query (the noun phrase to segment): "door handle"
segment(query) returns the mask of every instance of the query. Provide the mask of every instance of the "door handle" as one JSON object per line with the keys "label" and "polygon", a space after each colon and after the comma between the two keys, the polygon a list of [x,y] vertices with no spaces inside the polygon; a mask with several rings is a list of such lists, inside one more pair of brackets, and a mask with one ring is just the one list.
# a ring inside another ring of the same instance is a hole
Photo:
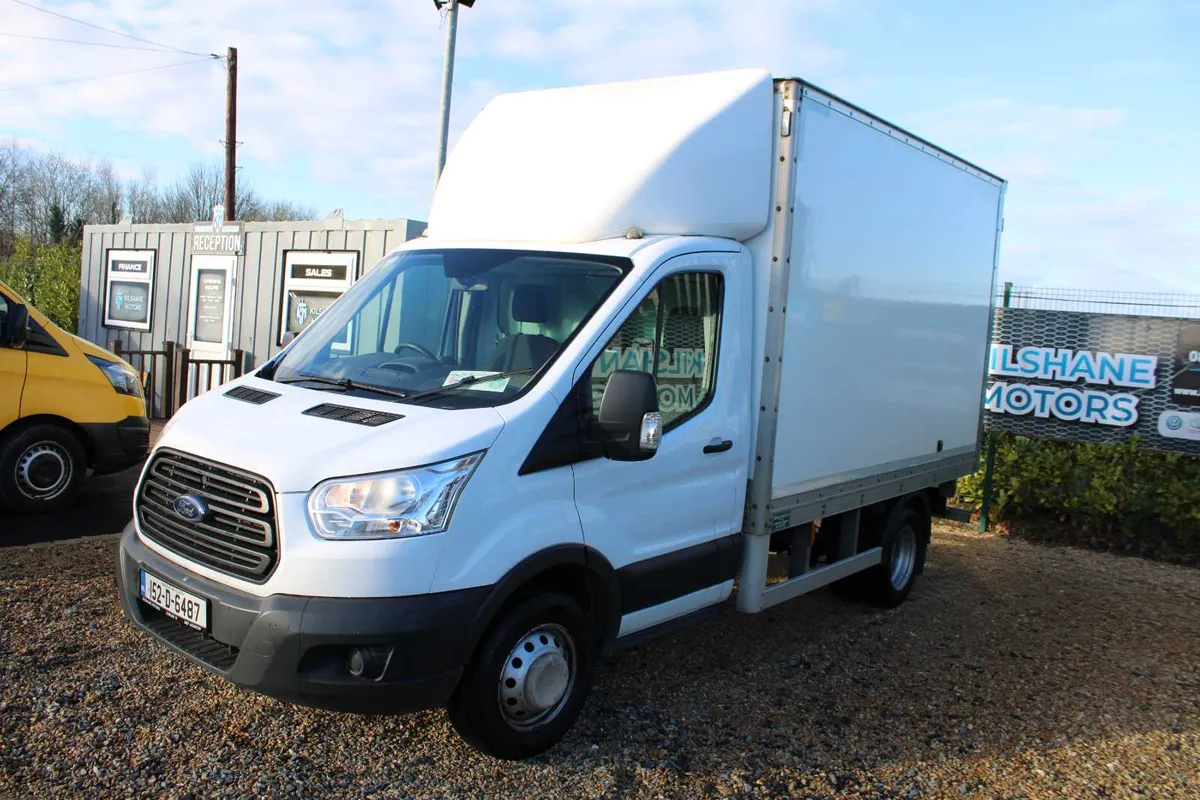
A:
{"label": "door handle", "polygon": [[716,439],[704,446],[703,451],[706,454],[718,453],[730,450],[732,448],[733,444],[732,440],[725,440]]}

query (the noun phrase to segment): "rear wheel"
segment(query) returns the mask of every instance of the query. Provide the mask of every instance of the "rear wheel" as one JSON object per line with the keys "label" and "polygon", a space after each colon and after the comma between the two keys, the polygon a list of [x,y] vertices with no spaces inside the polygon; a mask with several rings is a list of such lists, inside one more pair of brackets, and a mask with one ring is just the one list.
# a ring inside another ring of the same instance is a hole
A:
{"label": "rear wheel", "polygon": [[928,541],[926,519],[912,504],[895,510],[887,516],[879,543],[883,550],[880,564],[835,583],[834,590],[845,599],[864,600],[883,608],[896,607],[906,599],[924,563]]}
{"label": "rear wheel", "polygon": [[87,468],[86,454],[81,444],[70,432],[52,425],[37,425],[19,431],[5,439],[0,446],[0,501],[15,511],[29,513],[39,513],[57,510],[71,501],[82,482]]}
{"label": "rear wheel", "polygon": [[864,572],[864,598],[876,605],[885,608],[896,607],[907,598],[924,559],[926,546],[923,534],[920,514],[911,507],[906,507],[891,518],[882,538],[882,560],[880,564]]}
{"label": "rear wheel", "polygon": [[537,755],[556,744],[576,720],[590,688],[595,661],[594,636],[590,619],[574,600],[554,592],[528,597],[510,608],[479,645],[448,705],[449,717],[457,732],[473,747],[500,759],[522,759]]}

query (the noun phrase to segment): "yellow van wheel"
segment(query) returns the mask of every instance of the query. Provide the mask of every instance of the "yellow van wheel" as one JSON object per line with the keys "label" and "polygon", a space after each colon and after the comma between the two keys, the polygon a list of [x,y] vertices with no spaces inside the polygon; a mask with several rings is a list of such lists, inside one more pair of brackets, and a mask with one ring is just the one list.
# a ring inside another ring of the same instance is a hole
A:
{"label": "yellow van wheel", "polygon": [[53,425],[40,424],[15,431],[0,443],[0,501],[15,511],[27,513],[42,513],[57,510],[71,501],[81,485],[87,469],[87,459],[83,446],[71,432]]}

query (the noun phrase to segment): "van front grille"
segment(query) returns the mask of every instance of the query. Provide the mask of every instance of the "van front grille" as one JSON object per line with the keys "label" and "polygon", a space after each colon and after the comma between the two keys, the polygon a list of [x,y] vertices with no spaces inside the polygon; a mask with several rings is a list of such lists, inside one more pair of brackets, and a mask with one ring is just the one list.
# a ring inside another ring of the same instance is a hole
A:
{"label": "van front grille", "polygon": [[[275,566],[278,556],[273,489],[264,478],[241,470],[177,451],[162,449],[154,455],[137,494],[136,511],[142,535],[182,556],[231,575],[258,582],[264,580]],[[192,502],[183,504],[187,516],[177,511],[177,499],[187,496]]]}

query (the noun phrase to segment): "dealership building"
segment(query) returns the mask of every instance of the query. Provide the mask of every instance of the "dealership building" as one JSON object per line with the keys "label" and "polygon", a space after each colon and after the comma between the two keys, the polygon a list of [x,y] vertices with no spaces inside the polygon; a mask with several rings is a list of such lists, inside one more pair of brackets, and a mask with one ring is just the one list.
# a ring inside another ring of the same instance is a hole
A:
{"label": "dealership building", "polygon": [[[218,206],[211,221],[202,223],[89,225],[84,228],[78,335],[101,346],[125,353],[172,353],[185,348],[193,360],[217,362],[239,358],[239,370],[256,367],[281,349],[285,335],[302,330],[391,249],[424,232],[425,223],[413,220],[347,220],[337,213],[321,220],[276,222],[225,222]],[[162,372],[162,358],[130,359],[147,373]],[[162,375],[147,375],[151,393],[168,394]]]}

